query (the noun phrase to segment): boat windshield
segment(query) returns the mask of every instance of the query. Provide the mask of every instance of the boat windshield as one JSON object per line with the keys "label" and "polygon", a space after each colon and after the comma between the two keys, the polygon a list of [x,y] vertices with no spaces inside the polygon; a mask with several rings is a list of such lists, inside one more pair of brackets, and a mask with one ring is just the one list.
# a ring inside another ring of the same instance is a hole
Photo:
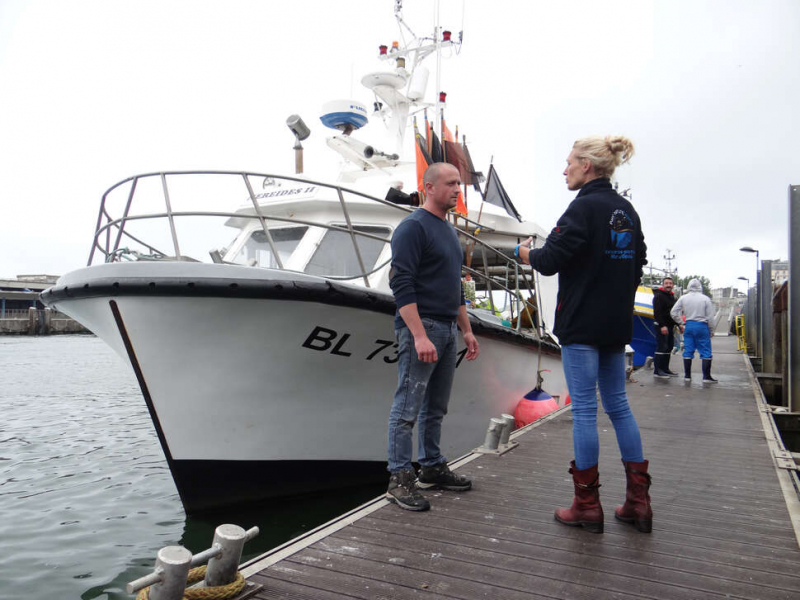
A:
{"label": "boat windshield", "polygon": [[[330,229],[326,232],[314,254],[304,270],[307,274],[326,276],[355,276],[360,274],[361,270],[351,237],[349,233]],[[356,239],[364,266],[367,271],[371,270],[374,266],[385,245],[384,242],[367,237],[357,235]],[[355,231],[376,235],[387,239],[391,231],[388,227],[366,226],[352,226]]]}
{"label": "boat windshield", "polygon": [[[278,268],[278,264],[263,230],[255,230],[234,259],[234,263],[270,268]],[[270,228],[270,233],[281,260],[284,264],[297,246],[309,227]]]}

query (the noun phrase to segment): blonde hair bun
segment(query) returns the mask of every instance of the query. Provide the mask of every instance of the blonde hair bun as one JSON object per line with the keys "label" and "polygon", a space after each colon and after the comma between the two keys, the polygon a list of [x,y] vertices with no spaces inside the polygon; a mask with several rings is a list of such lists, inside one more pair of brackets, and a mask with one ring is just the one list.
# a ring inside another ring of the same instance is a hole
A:
{"label": "blonde hair bun", "polygon": [[575,142],[573,149],[577,158],[589,160],[592,164],[596,173],[601,177],[611,177],[617,166],[630,161],[635,151],[631,140],[623,136],[609,136],[604,137],[598,136],[592,136],[580,139]]}

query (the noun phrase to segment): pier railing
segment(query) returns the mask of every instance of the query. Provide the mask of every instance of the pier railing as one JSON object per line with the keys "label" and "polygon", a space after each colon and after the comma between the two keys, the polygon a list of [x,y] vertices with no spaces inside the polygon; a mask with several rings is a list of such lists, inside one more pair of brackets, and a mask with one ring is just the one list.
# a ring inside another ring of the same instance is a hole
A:
{"label": "pier railing", "polygon": [[[99,255],[105,263],[129,260],[168,260],[199,261],[198,255],[187,253],[178,234],[178,221],[204,217],[257,221],[279,269],[285,269],[274,235],[275,225],[291,224],[317,227],[341,232],[349,236],[358,264],[358,272],[353,275],[327,275],[328,279],[357,282],[370,288],[370,276],[388,266],[389,260],[375,266],[366,264],[358,240],[366,238],[389,244],[389,238],[358,229],[353,223],[350,206],[354,202],[379,204],[398,213],[398,221],[413,209],[351,189],[304,178],[238,171],[177,171],[142,174],[128,178],[114,185],[103,194],[88,262],[92,264]],[[486,291],[486,301],[491,311],[496,312],[494,292],[505,293],[513,301],[507,303],[518,331],[524,319],[520,318],[523,314],[540,335],[541,330],[534,274],[529,266],[517,263],[512,257],[479,238],[476,230],[508,237],[511,247],[520,241],[517,234],[500,232],[460,215],[453,219],[459,235],[468,249],[468,255],[476,257],[475,268],[464,266],[464,275],[475,279],[479,290]],[[273,192],[256,194],[254,183],[261,182],[262,190],[283,181],[328,189],[330,204],[338,204],[341,225],[299,218],[286,211],[285,205],[264,201],[265,197],[285,198],[278,187],[270,188]],[[181,187],[214,209],[196,210],[177,210],[174,187]],[[156,221],[167,222],[168,234],[155,241],[132,230],[132,223],[150,223]],[[225,178],[225,186],[201,185],[186,189],[182,180],[189,178]],[[224,262],[222,252],[207,249],[201,256],[203,261]],[[124,205],[119,215],[112,215],[111,198],[123,193]],[[149,211],[139,211],[137,202],[144,195],[154,208]],[[233,199],[241,205],[231,210],[217,210],[218,206]],[[223,186],[226,197],[221,200],[218,192]],[[248,212],[243,211],[242,201],[247,202]],[[536,306],[531,315],[530,302]],[[132,250],[131,245],[141,250]]]}

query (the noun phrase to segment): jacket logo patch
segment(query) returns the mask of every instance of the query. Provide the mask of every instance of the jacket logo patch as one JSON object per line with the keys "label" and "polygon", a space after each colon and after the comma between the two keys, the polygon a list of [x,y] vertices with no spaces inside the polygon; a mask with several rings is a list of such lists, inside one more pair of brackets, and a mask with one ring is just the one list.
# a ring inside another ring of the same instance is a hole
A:
{"label": "jacket logo patch", "polygon": [[624,210],[618,209],[612,212],[609,222],[610,240],[614,249],[606,250],[606,255],[613,259],[633,259],[634,250],[628,248],[632,245],[634,227],[631,219]]}
{"label": "jacket logo patch", "polygon": [[619,209],[612,213],[609,224],[612,242],[617,249],[625,249],[631,244],[632,240],[633,224],[629,216],[623,210]]}

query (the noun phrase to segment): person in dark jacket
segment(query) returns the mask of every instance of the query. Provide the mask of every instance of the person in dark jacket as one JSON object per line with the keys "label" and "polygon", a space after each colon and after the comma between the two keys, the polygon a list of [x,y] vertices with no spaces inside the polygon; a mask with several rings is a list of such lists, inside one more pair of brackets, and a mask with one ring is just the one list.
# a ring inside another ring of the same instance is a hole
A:
{"label": "person in dark jacket", "polygon": [[673,291],[674,285],[673,279],[668,276],[663,278],[661,287],[653,291],[653,299],[654,327],[656,338],[656,348],[654,360],[654,377],[663,379],[672,376],[677,377],[678,373],[669,370],[669,363],[674,344],[674,328],[678,327],[682,333],[684,327],[672,319],[670,312],[676,301]]}
{"label": "person in dark jacket", "polygon": [[604,409],[613,423],[627,478],[626,502],[615,510],[615,518],[634,525],[639,531],[650,532],[652,527],[652,511],[650,507],[648,461],[644,459],[640,431],[628,403],[625,388],[625,346],[632,338],[634,297],[646,262],[646,249],[639,216],[630,202],[615,192],[610,181],[616,167],[630,159],[634,151],[632,142],[623,136],[586,137],[577,141],[567,159],[566,178],[568,190],[580,190],[541,248],[531,248],[532,237],[514,249],[520,259],[545,275],[559,274],[559,287],[554,330],[561,345],[564,370],[572,403],[574,459],[569,470],[573,477],[575,496],[572,507],[556,509],[555,520],[570,526],[581,526],[594,533],[602,533],[604,516],[599,497],[597,410],[597,386],[600,392]]}

